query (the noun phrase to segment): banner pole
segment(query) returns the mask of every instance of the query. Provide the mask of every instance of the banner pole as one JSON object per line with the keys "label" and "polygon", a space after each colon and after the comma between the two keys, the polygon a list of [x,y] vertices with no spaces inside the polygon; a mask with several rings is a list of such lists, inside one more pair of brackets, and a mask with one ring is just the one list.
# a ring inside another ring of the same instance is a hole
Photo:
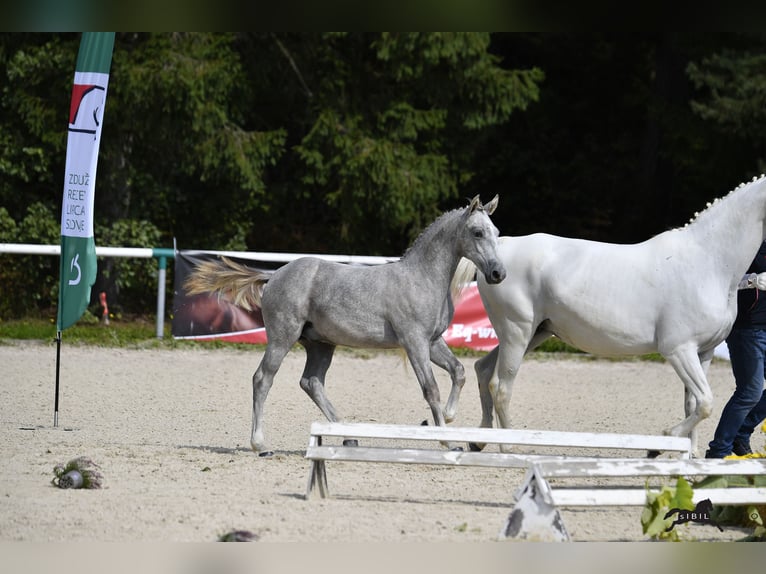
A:
{"label": "banner pole", "polygon": [[55,387],[54,416],[54,427],[58,427],[59,398],[60,364],[62,333],[61,331],[57,331],[57,335],[56,339],[57,345],[56,364]]}
{"label": "banner pole", "polygon": [[66,157],[61,216],[59,303],[57,315],[57,347],[54,419],[54,427],[58,426],[61,339],[63,330],[76,323],[86,310],[97,275],[97,265],[93,218],[96,174],[105,103],[115,37],[115,32],[82,32],[72,86],[67,133]]}

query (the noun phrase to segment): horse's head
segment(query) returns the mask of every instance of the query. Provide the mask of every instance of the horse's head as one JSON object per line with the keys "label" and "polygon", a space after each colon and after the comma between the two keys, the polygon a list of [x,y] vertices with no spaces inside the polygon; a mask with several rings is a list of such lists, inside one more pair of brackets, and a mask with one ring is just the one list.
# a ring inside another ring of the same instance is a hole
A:
{"label": "horse's head", "polygon": [[713,509],[713,505],[711,499],[704,499],[697,503],[695,508],[695,512],[700,513],[710,514]]}
{"label": "horse's head", "polygon": [[506,271],[498,256],[497,249],[499,232],[489,217],[494,211],[497,206],[499,199],[497,195],[489,202],[483,206],[477,194],[471,201],[464,214],[464,223],[459,240],[460,255],[472,261],[483,274],[488,284],[500,283],[506,276]]}

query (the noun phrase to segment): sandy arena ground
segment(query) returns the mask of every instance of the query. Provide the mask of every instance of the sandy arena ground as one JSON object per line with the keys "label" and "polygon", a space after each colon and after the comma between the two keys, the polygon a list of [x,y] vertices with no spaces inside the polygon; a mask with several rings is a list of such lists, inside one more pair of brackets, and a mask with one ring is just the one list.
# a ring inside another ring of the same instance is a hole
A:
{"label": "sandy arena ground", "polygon": [[[257,534],[261,542],[494,542],[513,503],[513,496],[524,471],[360,463],[328,463],[328,481],[333,498],[304,500],[310,464],[304,457],[310,423],[323,417],[298,385],[305,355],[298,349],[289,354],[266,401],[265,434],[276,455],[261,459],[249,450],[251,378],[261,356],[261,349],[130,350],[62,345],[59,427],[52,427],[56,350],[52,344],[6,342],[0,345],[0,542],[25,541],[36,543],[87,541],[116,542],[211,542],[230,530],[243,529]],[[682,385],[668,364],[647,362],[534,357],[525,361],[513,393],[515,428],[658,434],[682,417]],[[418,424],[430,415],[413,374],[397,354],[339,351],[328,374],[328,395],[343,418],[350,421]],[[641,541],[640,508],[564,509],[563,519],[574,541]],[[105,486],[99,490],[62,490],[51,485],[54,466],[79,456],[88,456],[101,466]],[[714,415],[699,426],[702,452],[734,385],[728,362],[716,360],[708,373],[715,395]],[[455,426],[477,426],[481,416],[472,358],[462,358],[468,378]],[[692,539],[729,540],[741,537],[743,532],[727,529],[721,534],[711,525],[690,525],[684,535]],[[436,369],[444,400],[450,390],[447,374]],[[764,449],[764,433],[755,433],[753,448]]]}

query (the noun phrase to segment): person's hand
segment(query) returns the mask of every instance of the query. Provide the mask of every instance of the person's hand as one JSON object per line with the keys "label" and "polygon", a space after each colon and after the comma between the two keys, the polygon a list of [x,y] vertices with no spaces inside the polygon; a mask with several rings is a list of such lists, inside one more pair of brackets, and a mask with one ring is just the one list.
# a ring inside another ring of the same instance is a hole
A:
{"label": "person's hand", "polygon": [[748,274],[743,277],[738,286],[738,289],[751,289],[766,290],[766,272],[764,272],[759,274],[753,273]]}

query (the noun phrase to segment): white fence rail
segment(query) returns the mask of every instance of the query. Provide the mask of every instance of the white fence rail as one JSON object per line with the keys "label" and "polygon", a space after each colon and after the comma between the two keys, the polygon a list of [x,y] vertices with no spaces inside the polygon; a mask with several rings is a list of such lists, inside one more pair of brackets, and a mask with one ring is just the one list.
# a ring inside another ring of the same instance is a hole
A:
{"label": "white fence rail", "polygon": [[[167,259],[175,257],[175,250],[167,248],[104,247],[103,247],[96,246],[96,257],[157,258],[158,266],[156,333],[157,338],[162,338],[164,333],[165,299],[165,288]],[[16,244],[0,243],[0,254],[60,256],[60,245],[24,244]]]}
{"label": "white fence rail", "polygon": [[[163,338],[164,328],[165,304],[166,299],[165,290],[167,259],[175,257],[176,249],[170,248],[104,247],[96,246],[96,257],[154,258],[158,260],[157,307],[156,330],[156,338]],[[369,256],[263,252],[211,251],[197,251],[189,250],[184,253],[206,253],[261,261],[286,263],[305,256],[317,257],[331,261],[350,264],[371,265],[382,264],[394,261],[399,257],[385,257]],[[18,244],[0,243],[0,254],[60,256],[60,245],[24,244]]]}

